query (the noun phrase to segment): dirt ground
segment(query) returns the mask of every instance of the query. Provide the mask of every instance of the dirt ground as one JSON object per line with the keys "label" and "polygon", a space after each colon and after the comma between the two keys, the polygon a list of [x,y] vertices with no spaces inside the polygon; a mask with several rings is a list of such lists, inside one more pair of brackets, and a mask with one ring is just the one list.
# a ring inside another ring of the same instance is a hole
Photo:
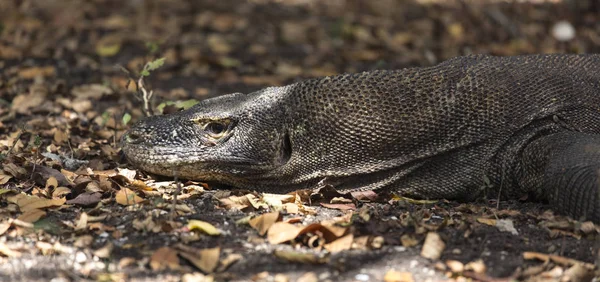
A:
{"label": "dirt ground", "polygon": [[[0,245],[0,281],[468,281],[589,281],[600,275],[596,266],[600,227],[553,214],[545,204],[519,199],[510,200],[482,199],[473,203],[405,199],[397,195],[354,194],[341,196],[326,188],[319,191],[299,191],[284,196],[226,189],[213,184],[167,179],[145,174],[128,165],[120,153],[119,140],[130,124],[142,118],[149,107],[156,114],[175,111],[199,100],[231,92],[248,92],[268,86],[289,84],[303,79],[348,72],[432,65],[451,57],[468,54],[514,55],[536,53],[600,53],[600,5],[595,1],[528,1],[294,0],[200,1],[166,0],[147,1],[83,0],[54,1],[0,0]],[[136,87],[142,76],[145,89],[155,93],[147,108]]]}

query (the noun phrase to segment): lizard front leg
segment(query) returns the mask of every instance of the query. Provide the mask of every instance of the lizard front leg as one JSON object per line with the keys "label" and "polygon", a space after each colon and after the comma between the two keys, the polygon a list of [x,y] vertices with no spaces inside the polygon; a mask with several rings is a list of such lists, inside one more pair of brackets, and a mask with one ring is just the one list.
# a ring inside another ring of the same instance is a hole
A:
{"label": "lizard front leg", "polygon": [[590,220],[600,224],[600,135],[577,132],[560,132],[541,137],[529,144],[524,150],[522,155],[519,181],[520,185],[528,191],[532,191],[536,196],[548,201],[557,211],[571,216],[576,219],[583,220]]}

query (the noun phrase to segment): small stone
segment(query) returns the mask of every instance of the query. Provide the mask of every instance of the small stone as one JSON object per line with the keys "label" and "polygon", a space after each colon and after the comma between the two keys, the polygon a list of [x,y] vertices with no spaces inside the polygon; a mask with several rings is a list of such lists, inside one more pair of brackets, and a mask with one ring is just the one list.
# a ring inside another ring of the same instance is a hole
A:
{"label": "small stone", "polygon": [[355,274],[355,279],[359,281],[370,281],[370,276],[367,274],[357,274],[356,276]]}
{"label": "small stone", "polygon": [[563,42],[572,40],[575,37],[576,31],[572,24],[570,22],[566,21],[560,21],[556,23],[555,23],[553,27],[552,28],[552,33],[553,37],[559,41],[563,41]]}
{"label": "small stone", "polygon": [[445,262],[447,263],[446,264],[450,270],[454,273],[460,273],[464,270],[464,266],[462,262],[455,260],[449,260]]}

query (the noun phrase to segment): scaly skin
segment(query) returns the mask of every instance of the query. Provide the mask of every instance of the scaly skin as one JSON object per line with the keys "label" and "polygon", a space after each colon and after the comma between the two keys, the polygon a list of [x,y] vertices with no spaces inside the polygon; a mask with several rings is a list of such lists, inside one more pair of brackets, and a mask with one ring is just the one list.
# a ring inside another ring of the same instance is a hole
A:
{"label": "scaly skin", "polygon": [[146,171],[163,175],[218,182],[236,187],[281,192],[310,187],[325,179],[340,190],[386,189],[415,197],[469,200],[481,195],[482,187],[492,184],[490,191],[510,198],[527,194],[557,205],[557,210],[599,222],[598,171],[593,169],[600,163],[600,147],[595,134],[600,133],[600,55],[534,55],[512,57],[472,56],[456,58],[433,67],[371,72],[314,79],[282,87],[272,87],[245,95],[237,93],[206,100],[185,111],[166,116],[156,116],[140,121],[124,136],[123,150],[132,164]]}

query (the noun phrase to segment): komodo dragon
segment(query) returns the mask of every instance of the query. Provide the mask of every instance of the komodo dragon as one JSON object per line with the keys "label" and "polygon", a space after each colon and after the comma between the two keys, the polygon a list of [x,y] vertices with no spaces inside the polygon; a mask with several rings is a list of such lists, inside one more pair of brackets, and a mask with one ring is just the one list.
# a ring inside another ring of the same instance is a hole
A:
{"label": "komodo dragon", "polygon": [[516,197],[525,196],[548,202],[559,212],[581,219],[600,221],[600,55],[535,55],[508,57],[480,56],[457,57],[435,66],[388,71],[374,71],[312,79],[282,87],[271,87],[248,94],[236,93],[205,100],[190,109],[169,115],[151,117],[138,122],[123,138],[123,151],[130,162],[141,169],[156,174],[216,182],[236,187],[276,192],[313,187],[323,180],[342,191],[382,189],[413,197],[470,200],[481,195],[483,190],[490,191],[490,196]]}

